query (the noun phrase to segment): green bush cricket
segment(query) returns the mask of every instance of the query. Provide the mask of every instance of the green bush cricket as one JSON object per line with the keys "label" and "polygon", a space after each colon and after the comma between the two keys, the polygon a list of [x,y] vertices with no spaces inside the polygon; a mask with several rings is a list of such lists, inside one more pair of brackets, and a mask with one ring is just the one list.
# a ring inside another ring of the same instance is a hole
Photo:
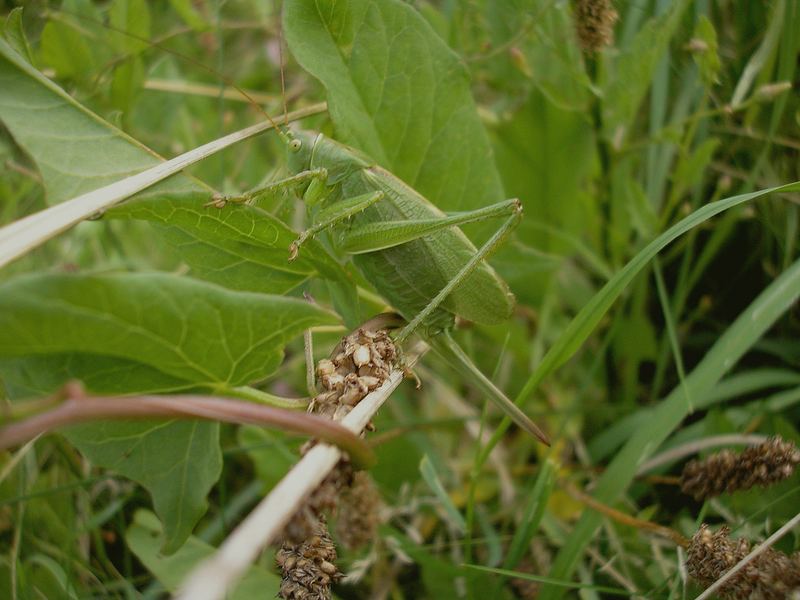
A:
{"label": "green bush cricket", "polygon": [[[478,369],[450,335],[457,316],[480,323],[491,324],[509,318],[515,301],[506,284],[485,261],[522,218],[522,206],[516,198],[471,211],[447,215],[402,181],[359,152],[319,133],[276,128],[286,146],[291,176],[240,196],[215,198],[212,204],[223,206],[228,202],[249,202],[265,193],[290,186],[300,188],[303,200],[313,217],[313,225],[301,233],[289,250],[289,261],[296,258],[304,241],[329,229],[336,249],[350,255],[355,266],[408,322],[394,338],[399,345],[419,329],[434,349],[463,376],[471,380],[520,426],[549,446],[548,437]],[[459,225],[497,217],[506,218],[491,238],[478,250],[459,229]]]}

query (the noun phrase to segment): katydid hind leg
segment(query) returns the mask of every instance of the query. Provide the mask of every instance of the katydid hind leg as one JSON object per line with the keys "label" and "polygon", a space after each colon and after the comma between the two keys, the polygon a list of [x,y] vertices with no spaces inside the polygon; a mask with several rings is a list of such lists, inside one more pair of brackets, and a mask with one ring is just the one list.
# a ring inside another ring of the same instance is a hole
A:
{"label": "katydid hind leg", "polygon": [[437,294],[407,325],[395,338],[398,343],[402,343],[419,328],[434,311],[439,308],[452,291],[466,280],[475,269],[504,242],[506,238],[518,224],[522,216],[522,207],[518,200],[512,200],[510,205],[513,212],[491,237],[464,265],[456,274]]}
{"label": "katydid hind leg", "polygon": [[350,254],[359,254],[386,249],[421,238],[447,228],[509,215],[519,211],[519,200],[511,199],[470,211],[450,214],[442,217],[429,219],[384,221],[366,224],[351,228],[344,236],[339,245],[340,249]]}
{"label": "katydid hind leg", "polygon": [[430,341],[432,347],[443,359],[463,377],[472,382],[483,392],[518,425],[546,445],[550,446],[549,437],[513,402],[485,376],[464,352],[447,331],[433,337]]}

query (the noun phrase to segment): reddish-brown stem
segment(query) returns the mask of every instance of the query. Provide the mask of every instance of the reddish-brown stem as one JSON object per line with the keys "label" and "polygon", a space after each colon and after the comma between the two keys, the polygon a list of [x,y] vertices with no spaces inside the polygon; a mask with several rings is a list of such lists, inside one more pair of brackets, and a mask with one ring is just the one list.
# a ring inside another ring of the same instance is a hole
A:
{"label": "reddish-brown stem", "polygon": [[622,524],[634,527],[635,528],[652,532],[672,540],[676,544],[684,548],[688,547],[689,540],[678,532],[668,527],[633,517],[627,514],[608,506],[579,490],[571,484],[566,484],[565,489],[570,496],[582,503],[608,517]]}
{"label": "reddish-brown stem", "polygon": [[67,389],[67,398],[56,407],[0,429],[0,450],[21,444],[39,434],[49,432],[64,426],[106,419],[128,419],[191,418],[276,427],[292,432],[316,437],[339,447],[348,453],[353,461],[363,468],[374,463],[374,454],[364,441],[344,427],[330,420],[314,415],[227,398],[197,395],[175,395],[167,396],[149,395],[117,397],[83,396],[76,387],[71,386]]}

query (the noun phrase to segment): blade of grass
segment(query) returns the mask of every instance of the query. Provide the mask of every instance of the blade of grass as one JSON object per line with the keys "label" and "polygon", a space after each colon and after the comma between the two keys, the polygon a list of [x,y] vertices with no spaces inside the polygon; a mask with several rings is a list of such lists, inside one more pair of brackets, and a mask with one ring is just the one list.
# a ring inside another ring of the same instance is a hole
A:
{"label": "blade of grass", "polygon": [[[764,290],[724,333],[685,380],[685,386],[696,402],[697,408],[703,408],[709,403],[710,393],[716,384],[783,313],[796,302],[800,294],[800,258]],[[650,419],[641,426],[614,459],[598,482],[594,496],[600,502],[610,504],[625,490],[634,477],[639,465],[649,457],[686,416],[687,410],[683,386],[678,386],[653,411]],[[599,527],[602,516],[585,512],[555,560],[551,575],[560,580],[570,576],[577,564],[581,552]],[[542,600],[552,600],[561,596],[562,591],[552,586],[542,588]]]}
{"label": "blade of grass", "polygon": [[542,462],[542,467],[533,487],[527,496],[525,510],[512,539],[503,566],[507,569],[514,569],[526,552],[531,539],[536,531],[544,513],[549,498],[554,488],[557,466],[550,458]]}
{"label": "blade of grass", "polygon": [[463,567],[483,571],[514,578],[529,580],[561,587],[568,589],[578,589],[591,590],[619,596],[631,596],[632,593],[620,588],[614,588],[603,586],[588,584],[584,584],[569,582],[553,578],[534,575],[505,569],[501,569],[470,564],[464,564]]}
{"label": "blade of grass", "polygon": [[[539,385],[544,378],[572,357],[578,350],[615,301],[634,278],[663,248],[683,234],[714,216],[733,207],[775,192],[800,191],[800,181],[785,185],[731,197],[705,205],[671,227],[646,246],[610,280],[606,284],[572,320],[565,331],[547,353],[541,362],[531,375],[515,399],[516,405],[521,405]],[[485,461],[488,454],[504,434],[511,422],[509,418],[504,418],[489,443],[483,450],[481,457],[481,463]]]}
{"label": "blade of grass", "polygon": [[[676,329],[671,307],[663,277],[659,258],[654,258],[654,276],[656,281],[659,300],[662,307],[667,333],[680,383],[684,386],[685,376],[685,371]],[[687,389],[686,391],[686,401],[689,412],[693,412],[693,401]]]}
{"label": "blade of grass", "polygon": [[[775,387],[791,386],[800,383],[800,374],[794,371],[783,369],[757,369],[738,373],[724,380],[717,385],[707,401],[706,406],[732,398]],[[593,438],[588,447],[590,455],[595,462],[600,461],[607,457],[620,445],[632,436],[633,432],[649,419],[653,408],[648,406],[626,416],[619,420],[613,425]]]}

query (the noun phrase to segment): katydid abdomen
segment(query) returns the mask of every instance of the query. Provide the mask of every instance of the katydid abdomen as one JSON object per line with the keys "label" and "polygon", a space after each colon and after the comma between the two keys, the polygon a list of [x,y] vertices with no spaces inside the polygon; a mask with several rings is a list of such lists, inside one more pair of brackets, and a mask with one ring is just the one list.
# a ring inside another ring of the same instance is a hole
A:
{"label": "katydid abdomen", "polygon": [[[375,252],[367,252],[352,255],[354,264],[384,297],[408,320],[421,311],[431,300],[459,271],[478,250],[458,227],[450,227],[411,241]],[[425,324],[430,333],[452,327],[456,315],[468,320],[488,324],[502,322],[509,317],[515,301],[505,283],[486,262],[482,262],[444,301]],[[363,172],[355,173],[342,184],[344,193],[349,196],[377,189],[385,193],[384,198],[354,218],[354,226],[375,222],[444,218],[445,214],[405,183],[379,167],[369,167],[366,178]]]}

